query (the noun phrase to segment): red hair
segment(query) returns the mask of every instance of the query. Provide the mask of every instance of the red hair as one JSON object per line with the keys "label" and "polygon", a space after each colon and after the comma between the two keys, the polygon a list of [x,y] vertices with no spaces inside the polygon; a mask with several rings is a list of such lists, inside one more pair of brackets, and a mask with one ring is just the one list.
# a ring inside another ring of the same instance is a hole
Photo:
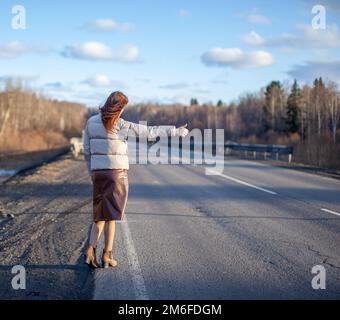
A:
{"label": "red hair", "polygon": [[121,112],[128,103],[129,102],[127,97],[121,92],[118,91],[116,92],[111,93],[103,107],[100,108],[102,121],[107,131],[110,131],[117,122],[118,121],[121,114]]}

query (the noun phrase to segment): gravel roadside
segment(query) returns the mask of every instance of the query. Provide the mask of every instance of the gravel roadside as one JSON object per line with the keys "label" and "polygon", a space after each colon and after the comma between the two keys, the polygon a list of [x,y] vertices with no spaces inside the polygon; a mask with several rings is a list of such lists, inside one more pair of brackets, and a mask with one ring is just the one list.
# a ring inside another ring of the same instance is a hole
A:
{"label": "gravel roadside", "polygon": [[[31,174],[20,175],[0,187],[0,201],[1,205],[0,226],[0,299],[91,299],[93,292],[93,277],[87,266],[83,264],[82,256],[86,243],[91,217],[92,204],[91,199],[91,185],[83,160],[75,160],[69,155],[64,155],[57,160],[32,170]],[[11,283],[13,276],[11,272],[12,267],[18,264],[26,267],[27,289],[16,291],[12,289]]]}

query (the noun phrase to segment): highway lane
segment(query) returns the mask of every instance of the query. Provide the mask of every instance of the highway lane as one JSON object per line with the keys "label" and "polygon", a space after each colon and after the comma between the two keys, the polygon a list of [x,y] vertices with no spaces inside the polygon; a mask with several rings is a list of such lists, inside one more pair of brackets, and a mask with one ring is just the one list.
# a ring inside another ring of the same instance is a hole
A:
{"label": "highway lane", "polygon": [[[128,228],[135,255],[133,260],[138,260],[138,281],[134,281],[136,267],[129,261],[123,236],[116,243],[115,255],[121,262],[119,268],[108,272],[104,270],[96,271],[97,283],[95,297],[112,299],[140,297],[140,292],[145,292],[144,298],[159,299],[232,299],[331,298],[340,299],[340,261],[339,256],[340,232],[340,220],[338,216],[321,211],[323,205],[338,211],[340,198],[339,181],[241,160],[228,159],[224,174],[278,193],[270,194],[219,176],[205,176],[203,168],[190,166],[133,166],[130,171],[130,196],[127,213]],[[321,263],[327,270],[327,290],[313,290],[311,284],[312,277],[311,268]],[[120,287],[104,293],[108,283],[121,283]],[[128,271],[130,275],[130,281],[123,285]],[[123,230],[118,227],[118,234]]]}
{"label": "highway lane", "polygon": [[[5,212],[14,213],[15,219],[0,219],[0,297],[4,299],[182,299],[281,299],[285,298],[340,299],[340,268],[339,254],[340,234],[340,216],[320,210],[322,206],[339,212],[340,191],[339,181],[299,172],[232,158],[227,159],[223,175],[207,176],[202,166],[171,166],[167,165],[147,166],[132,165],[129,173],[130,194],[125,222],[118,222],[113,254],[119,263],[117,269],[89,271],[83,263],[83,254],[85,250],[92,212],[91,197],[91,184],[83,161],[73,159],[67,155],[1,187],[0,198]],[[11,288],[11,267],[17,264],[23,264],[27,270],[27,290],[15,291]],[[326,290],[313,290],[311,284],[313,266],[322,264],[326,270]]]}
{"label": "highway lane", "polygon": [[339,196],[340,184],[340,180],[330,178],[312,174],[305,173],[301,171],[267,165],[268,164],[244,160],[236,160],[232,158],[228,158],[226,162],[226,172],[233,174],[254,183],[269,187],[283,196],[287,196],[291,198],[295,198],[323,208],[328,208],[337,212],[340,213],[340,200]]}

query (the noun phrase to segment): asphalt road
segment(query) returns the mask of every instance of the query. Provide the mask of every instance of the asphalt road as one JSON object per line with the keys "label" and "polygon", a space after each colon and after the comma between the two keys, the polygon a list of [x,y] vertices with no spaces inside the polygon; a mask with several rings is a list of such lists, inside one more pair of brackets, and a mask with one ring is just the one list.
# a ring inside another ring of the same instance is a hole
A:
{"label": "asphalt road", "polygon": [[[92,299],[316,299],[340,299],[340,181],[297,171],[231,158],[227,159],[223,175],[206,176],[204,168],[191,166],[132,166],[129,173],[130,191],[126,220],[118,224],[113,256],[120,262],[117,269],[90,271],[83,264],[82,254],[84,250],[91,216],[91,185],[86,173],[84,162],[66,156],[23,178],[15,179],[1,188],[0,199],[6,212],[12,212],[16,218],[1,220],[0,225],[0,298],[7,299]],[[15,291],[11,288],[11,266],[19,263],[27,267],[27,290]],[[326,271],[326,290],[313,290],[311,283],[314,276],[311,271],[314,265],[323,265]]]}

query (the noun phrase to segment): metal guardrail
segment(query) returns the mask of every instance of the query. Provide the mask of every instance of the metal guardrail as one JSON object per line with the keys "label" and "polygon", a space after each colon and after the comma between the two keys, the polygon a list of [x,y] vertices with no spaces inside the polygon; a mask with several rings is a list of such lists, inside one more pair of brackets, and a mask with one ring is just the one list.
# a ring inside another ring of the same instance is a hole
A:
{"label": "metal guardrail", "polygon": [[[275,159],[278,160],[280,155],[288,155],[288,161],[290,164],[292,160],[293,150],[293,146],[289,145],[284,145],[250,144],[241,144],[233,142],[228,142],[223,145],[215,144],[212,145],[212,148],[216,150],[223,148],[226,154],[230,154],[232,150],[233,151],[238,151],[243,152],[246,157],[248,156],[248,152],[251,153],[254,159],[258,158],[258,154],[262,154],[265,160],[271,155],[275,155]],[[191,140],[190,143],[184,144],[180,143],[180,148],[184,147],[185,148],[194,148],[194,144]],[[205,144],[202,144],[203,149]]]}
{"label": "metal guardrail", "polygon": [[[265,161],[269,155],[275,154],[276,160],[279,160],[279,155],[288,155],[288,161],[290,164],[292,160],[293,150],[293,146],[289,145],[281,145],[259,144],[242,144],[234,142],[228,142],[220,145],[213,143],[212,148],[216,150],[222,148],[223,148],[226,154],[230,153],[231,150],[237,151],[241,151],[245,152],[245,156],[248,157],[248,152],[252,153],[254,159],[258,158],[257,157],[258,153],[262,153]],[[84,131],[82,138],[72,138],[70,141],[70,148],[73,155],[76,159],[83,151],[83,147]],[[194,149],[194,141],[190,140],[190,142],[184,144],[181,139],[179,142],[179,149],[186,148]],[[151,145],[157,142],[160,139],[153,139],[148,141]],[[169,137],[168,142],[168,146],[171,146]],[[204,149],[204,143],[202,143],[202,149]]]}
{"label": "metal guardrail", "polygon": [[[239,151],[244,152],[245,157],[248,157],[248,152],[251,153],[254,159],[258,159],[258,154],[261,154],[265,160],[270,156],[273,157],[274,154],[276,160],[279,160],[280,155],[287,155],[287,159],[290,164],[292,161],[292,157],[294,149],[292,145],[286,145],[264,144],[242,144],[231,141],[228,141],[224,144],[217,144],[215,143],[209,144],[209,149],[211,148],[214,153],[217,149],[221,152],[223,148],[225,154],[229,154],[233,151]],[[179,142],[179,149],[187,149],[194,150],[195,147],[205,149],[205,145],[203,141],[198,142],[193,139],[189,141],[180,139]],[[171,147],[170,138],[168,140],[168,146]],[[149,143],[153,144],[159,140],[157,138],[156,140]],[[202,145],[198,144],[202,143]]]}
{"label": "metal guardrail", "polygon": [[264,158],[267,159],[268,154],[275,154],[276,156],[276,160],[280,159],[279,158],[279,155],[288,155],[288,159],[289,163],[292,161],[293,147],[294,146],[288,145],[277,145],[255,144],[243,144],[231,143],[227,143],[224,147],[227,153],[231,150],[240,151],[244,151],[247,156],[247,152],[251,152],[253,153],[253,157],[256,158],[257,154],[258,153],[262,153],[264,154]]}
{"label": "metal guardrail", "polygon": [[245,151],[251,151],[266,152],[271,153],[288,154],[292,154],[293,152],[293,146],[277,145],[254,144],[233,144],[227,143],[226,145],[225,143],[225,148],[229,148],[234,150]]}

